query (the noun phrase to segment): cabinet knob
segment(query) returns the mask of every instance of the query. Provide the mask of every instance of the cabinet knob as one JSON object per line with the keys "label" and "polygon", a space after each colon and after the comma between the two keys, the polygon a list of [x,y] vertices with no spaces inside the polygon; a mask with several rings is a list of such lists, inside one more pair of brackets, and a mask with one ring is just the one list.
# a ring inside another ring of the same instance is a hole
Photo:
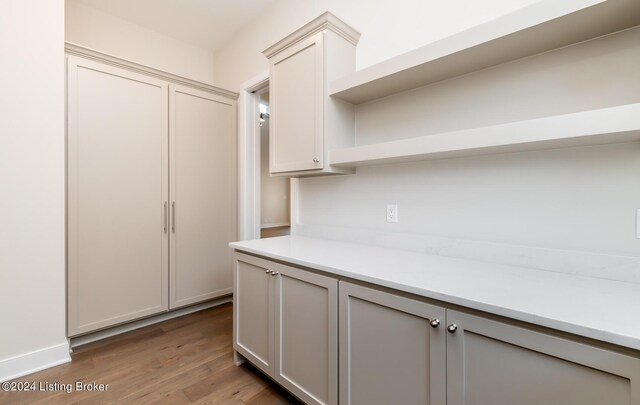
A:
{"label": "cabinet knob", "polygon": [[450,333],[455,333],[458,327],[457,324],[452,324],[447,327],[447,331]]}
{"label": "cabinet knob", "polygon": [[279,273],[280,272],[272,271],[271,270],[271,275],[274,276],[278,275]]}
{"label": "cabinet knob", "polygon": [[319,163],[319,159],[315,158],[313,160],[314,163]]}
{"label": "cabinet knob", "polygon": [[430,326],[433,328],[437,328],[440,324],[441,321],[438,319],[434,319],[430,321]]}
{"label": "cabinet knob", "polygon": [[267,269],[266,271],[265,269],[265,272],[267,275],[271,273],[271,271]]}

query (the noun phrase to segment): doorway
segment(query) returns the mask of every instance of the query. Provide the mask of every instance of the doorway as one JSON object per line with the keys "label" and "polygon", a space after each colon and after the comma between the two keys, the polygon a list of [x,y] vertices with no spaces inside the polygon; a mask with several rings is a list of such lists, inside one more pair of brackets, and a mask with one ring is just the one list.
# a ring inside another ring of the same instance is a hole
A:
{"label": "doorway", "polygon": [[289,178],[270,175],[269,166],[269,150],[270,134],[269,123],[270,119],[269,98],[269,89],[265,88],[260,91],[259,96],[259,124],[260,140],[259,144],[260,152],[259,156],[260,164],[260,238],[265,238],[290,235],[290,182]]}

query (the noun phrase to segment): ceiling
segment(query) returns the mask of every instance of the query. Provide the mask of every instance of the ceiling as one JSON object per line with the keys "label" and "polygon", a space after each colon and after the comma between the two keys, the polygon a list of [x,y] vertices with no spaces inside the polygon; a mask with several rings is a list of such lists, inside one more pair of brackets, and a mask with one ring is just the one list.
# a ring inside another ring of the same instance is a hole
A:
{"label": "ceiling", "polygon": [[100,10],[138,25],[199,47],[213,51],[230,39],[238,30],[258,17],[274,0],[71,0]]}

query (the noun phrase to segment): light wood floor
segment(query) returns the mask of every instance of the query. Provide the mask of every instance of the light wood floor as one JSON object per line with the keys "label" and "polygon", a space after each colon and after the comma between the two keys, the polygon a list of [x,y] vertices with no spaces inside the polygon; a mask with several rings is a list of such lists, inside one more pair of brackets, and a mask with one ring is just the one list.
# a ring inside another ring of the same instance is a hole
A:
{"label": "light wood floor", "polygon": [[290,234],[290,227],[288,226],[281,226],[283,227],[263,228],[261,230],[261,238],[268,238],[272,237],[285,236]]}
{"label": "light wood floor", "polygon": [[250,365],[234,366],[232,359],[232,310],[231,303],[216,307],[76,348],[72,355],[72,362],[20,378],[19,381],[72,384],[77,381],[109,384],[107,392],[0,392],[0,404],[95,404],[99,403],[122,404],[234,404],[238,405],[299,404],[297,400],[277,386]]}

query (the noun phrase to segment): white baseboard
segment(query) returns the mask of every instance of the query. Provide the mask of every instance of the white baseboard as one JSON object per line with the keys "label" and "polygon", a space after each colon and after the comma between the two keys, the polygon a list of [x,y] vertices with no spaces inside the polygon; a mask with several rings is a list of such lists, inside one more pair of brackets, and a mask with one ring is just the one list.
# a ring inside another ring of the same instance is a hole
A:
{"label": "white baseboard", "polygon": [[66,342],[57,345],[27,353],[3,360],[0,360],[0,382],[7,381],[48,368],[63,364],[71,361],[69,350],[69,344]]}
{"label": "white baseboard", "polygon": [[220,298],[168,312],[157,315],[147,318],[117,326],[80,336],[71,339],[71,347],[73,348],[100,340],[147,326],[196,312],[233,301],[232,296],[228,295]]}

